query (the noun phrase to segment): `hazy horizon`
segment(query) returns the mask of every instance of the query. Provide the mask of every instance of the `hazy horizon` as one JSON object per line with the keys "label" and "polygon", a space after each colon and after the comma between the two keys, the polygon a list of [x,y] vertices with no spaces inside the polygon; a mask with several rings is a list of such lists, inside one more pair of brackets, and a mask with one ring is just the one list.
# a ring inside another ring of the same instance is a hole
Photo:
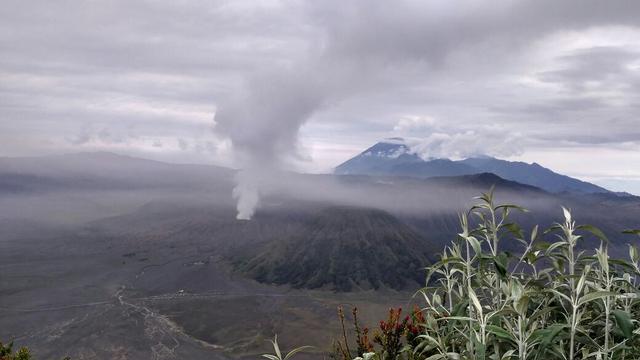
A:
{"label": "hazy horizon", "polygon": [[638,130],[640,75],[640,7],[636,2],[541,1],[495,2],[489,7],[479,2],[463,1],[399,2],[390,7],[386,2],[367,2],[241,1],[190,2],[185,4],[112,2],[104,3],[44,2],[28,3],[9,0],[0,12],[0,48],[4,56],[0,62],[0,156],[23,156],[103,150],[169,162],[217,164],[248,169],[259,164],[311,173],[326,172],[381,139],[396,136],[420,139],[419,151],[429,156],[451,158],[485,154],[509,160],[536,162],[555,171],[619,191],[640,192],[640,135]]}
{"label": "hazy horizon", "polygon": [[[158,161],[169,164],[182,165],[202,165],[219,166],[235,170],[240,170],[231,164],[222,164],[214,162],[205,162],[189,161],[189,159],[178,159],[168,158],[164,156],[156,156],[150,153],[140,153],[122,152],[107,150],[97,150],[89,151],[65,152],[27,155],[21,156],[10,156],[7,158],[24,158],[54,156],[76,155],[81,154],[96,154],[100,153],[111,154],[119,156],[126,156],[145,160]],[[596,185],[601,186],[611,191],[626,192],[640,197],[640,188],[631,187],[619,184],[614,181],[592,181]],[[342,164],[340,163],[326,169],[318,169],[310,171],[303,169],[291,169],[292,172],[303,174],[308,174],[327,175],[332,174],[336,166]],[[367,149],[362,149],[353,155],[356,156]],[[577,179],[589,182],[589,179],[574,177]],[[511,160],[514,161],[521,161],[530,164],[536,161],[529,162],[522,160]],[[479,154],[474,156],[482,157],[483,155]],[[549,169],[558,173],[555,169]],[[384,142],[384,138],[381,142]]]}

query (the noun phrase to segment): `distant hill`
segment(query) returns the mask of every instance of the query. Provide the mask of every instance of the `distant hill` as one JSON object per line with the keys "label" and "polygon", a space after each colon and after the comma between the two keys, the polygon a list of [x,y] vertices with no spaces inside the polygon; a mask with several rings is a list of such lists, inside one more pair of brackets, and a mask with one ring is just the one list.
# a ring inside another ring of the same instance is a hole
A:
{"label": "distant hill", "polygon": [[384,288],[403,289],[409,285],[414,286],[424,280],[423,267],[435,258],[434,254],[440,250],[437,244],[430,246],[428,242],[407,225],[388,213],[380,210],[345,207],[331,207],[322,211],[307,223],[301,232],[284,241],[266,243],[256,253],[239,255],[234,261],[237,270],[263,283],[288,284],[297,288],[326,288],[339,291],[348,291],[357,289]]}
{"label": "distant hill", "polygon": [[599,186],[564,175],[555,172],[536,163],[529,164],[524,162],[515,162],[497,159],[490,157],[484,157],[480,158],[471,158],[457,162],[464,164],[485,172],[490,172],[506,179],[538,187],[553,193],[568,192],[595,193],[608,193],[609,191]]}
{"label": "distant hill", "polygon": [[609,193],[609,191],[599,186],[564,175],[559,174],[536,163],[515,162],[497,159],[492,157],[477,157],[456,161],[445,159],[430,159],[424,160],[414,153],[410,149],[400,138],[394,138],[377,143],[360,154],[336,167],[334,173],[340,175],[371,175],[408,176],[426,178],[444,176],[456,176],[483,173],[493,173],[505,179],[537,187],[549,192],[556,193],[568,192],[573,193]]}
{"label": "distant hill", "polygon": [[208,165],[172,164],[106,152],[91,152],[35,157],[0,157],[0,195],[12,194],[46,193],[56,191],[100,190],[128,190],[177,187],[184,188],[185,183],[195,187],[208,186],[212,179],[221,180],[231,184],[234,171],[226,168]]}
{"label": "distant hill", "polygon": [[429,178],[428,182],[434,185],[438,184],[453,189],[457,188],[461,190],[469,188],[473,188],[477,191],[483,191],[492,187],[505,191],[517,192],[522,194],[526,194],[542,196],[543,195],[548,196],[548,193],[535,186],[530,185],[505,179],[491,172],[483,172],[466,175],[452,176],[441,176]]}

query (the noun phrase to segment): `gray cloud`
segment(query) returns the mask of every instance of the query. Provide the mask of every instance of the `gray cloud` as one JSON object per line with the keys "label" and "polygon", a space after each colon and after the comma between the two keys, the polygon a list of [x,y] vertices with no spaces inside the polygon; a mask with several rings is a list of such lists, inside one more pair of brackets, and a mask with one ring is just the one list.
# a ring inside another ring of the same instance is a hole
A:
{"label": "gray cloud", "polygon": [[560,69],[539,73],[538,77],[541,81],[558,86],[571,98],[566,101],[574,101],[576,104],[568,104],[569,110],[593,110],[602,109],[607,110],[611,107],[627,108],[629,113],[634,113],[640,104],[640,97],[637,92],[640,88],[640,72],[638,68],[640,61],[640,51],[632,51],[618,47],[592,47],[594,48],[581,49],[559,59],[562,64]]}
{"label": "gray cloud", "polygon": [[189,149],[190,144],[189,143],[187,140],[180,138],[178,140],[177,138],[179,148],[184,151]]}
{"label": "gray cloud", "polygon": [[[434,133],[447,134],[450,144],[463,133],[483,138],[497,128],[491,147],[483,140],[465,147],[460,153],[482,152],[514,157],[545,156],[541,149],[610,147],[626,149],[619,156],[620,169],[629,167],[628,147],[640,149],[640,135],[636,130],[640,113],[639,3],[634,1],[548,0],[485,3],[469,1],[399,1],[310,2],[298,1],[196,1],[177,3],[142,1],[78,2],[6,1],[0,11],[0,156],[103,149],[187,162],[214,162],[245,167],[246,161],[271,164],[278,168],[305,166],[311,148],[354,148],[393,134],[395,126],[406,117],[430,117],[437,120],[437,128],[407,134],[434,140]],[[337,152],[315,168],[329,168],[345,159],[349,152]],[[439,146],[428,151],[443,155],[462,147]],[[563,162],[557,170],[571,174],[577,170]],[[550,154],[536,162],[555,164]],[[218,132],[211,131],[214,113]]]}

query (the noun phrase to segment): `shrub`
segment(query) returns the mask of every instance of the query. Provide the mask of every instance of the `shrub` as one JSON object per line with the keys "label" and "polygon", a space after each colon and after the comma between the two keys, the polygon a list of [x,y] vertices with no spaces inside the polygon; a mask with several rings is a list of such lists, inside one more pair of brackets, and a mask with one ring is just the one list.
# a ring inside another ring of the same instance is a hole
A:
{"label": "shrub", "polygon": [[[427,285],[416,293],[425,305],[401,321],[401,309],[391,310],[386,321],[382,321],[374,337],[374,344],[362,343],[362,329],[355,318],[357,353],[349,352],[345,334],[334,357],[346,360],[357,358],[366,360],[419,359],[546,359],[640,359],[640,309],[639,304],[640,256],[637,246],[629,245],[629,259],[612,259],[608,252],[608,238],[594,226],[576,224],[569,210],[563,208],[564,220],[541,234],[535,226],[527,235],[517,224],[510,221],[509,216],[514,211],[527,212],[516,205],[495,205],[492,190],[477,198],[479,203],[460,216],[461,232],[442,253],[439,261],[427,268]],[[581,250],[580,243],[586,236],[593,236],[600,240],[600,246],[592,252]],[[519,253],[503,251],[503,241],[518,242],[520,249]],[[640,231],[634,230],[626,233],[639,235]],[[554,240],[546,243],[545,238]]]}
{"label": "shrub", "polygon": [[278,343],[277,338],[277,334],[273,340],[269,340],[272,344],[274,350],[274,354],[264,354],[261,356],[270,360],[288,360],[292,358],[295,354],[306,349],[310,349],[310,346],[304,346],[296,348],[291,350],[283,356]]}
{"label": "shrub", "polygon": [[31,358],[30,352],[27,348],[23,347],[14,353],[13,350],[13,342],[12,342],[5,346],[0,341],[0,360],[30,360]]}
{"label": "shrub", "polygon": [[[4,345],[0,341],[0,360],[31,360],[32,358],[31,354],[28,348],[22,347],[14,353],[13,350],[13,342],[8,343],[10,344]],[[69,356],[61,360],[70,360]]]}

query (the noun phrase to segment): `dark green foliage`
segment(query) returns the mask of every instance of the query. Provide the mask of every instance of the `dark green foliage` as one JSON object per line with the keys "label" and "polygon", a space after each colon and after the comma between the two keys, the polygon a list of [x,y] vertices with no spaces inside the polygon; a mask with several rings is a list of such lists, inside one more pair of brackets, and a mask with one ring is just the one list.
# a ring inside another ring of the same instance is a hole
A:
{"label": "dark green foliage", "polygon": [[[366,360],[507,359],[561,359],[565,360],[588,359],[640,359],[640,257],[636,245],[629,245],[629,259],[613,259],[608,255],[608,238],[597,228],[587,225],[576,225],[569,210],[564,209],[564,220],[543,233],[535,227],[527,233],[509,220],[511,212],[525,210],[513,205],[495,205],[492,191],[478,198],[479,203],[460,217],[461,230],[456,239],[442,252],[440,260],[428,268],[427,286],[417,293],[424,300],[425,306],[402,322],[398,310],[391,311],[388,319],[380,323],[380,329],[374,339],[377,346],[369,348],[358,347],[358,354],[337,354],[340,359],[357,356]],[[601,246],[591,251],[580,250],[579,244],[588,237],[597,239]],[[519,251],[503,251],[505,242],[521,245]],[[640,235],[637,230],[625,231],[631,236]],[[419,319],[419,327],[407,325]]]}
{"label": "dark green foliage", "polygon": [[30,352],[27,348],[23,347],[18,350],[14,353],[13,350],[13,341],[5,346],[0,341],[0,360],[30,360],[31,358]]}
{"label": "dark green foliage", "polygon": [[[29,360],[33,359],[30,352],[28,348],[22,347],[15,352],[13,352],[13,342],[8,343],[10,344],[4,345],[0,341],[0,360]],[[69,356],[61,360],[70,360]]]}

